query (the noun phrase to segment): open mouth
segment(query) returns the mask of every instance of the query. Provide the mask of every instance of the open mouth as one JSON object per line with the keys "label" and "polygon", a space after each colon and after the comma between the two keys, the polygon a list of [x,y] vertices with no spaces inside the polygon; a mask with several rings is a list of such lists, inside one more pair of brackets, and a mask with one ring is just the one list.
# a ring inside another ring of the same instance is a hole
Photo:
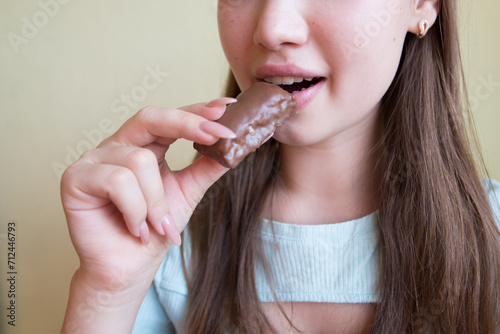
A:
{"label": "open mouth", "polygon": [[280,86],[283,89],[290,93],[296,93],[307,89],[317,84],[325,78],[321,77],[308,78],[294,77],[272,77],[270,78],[265,78],[264,81]]}

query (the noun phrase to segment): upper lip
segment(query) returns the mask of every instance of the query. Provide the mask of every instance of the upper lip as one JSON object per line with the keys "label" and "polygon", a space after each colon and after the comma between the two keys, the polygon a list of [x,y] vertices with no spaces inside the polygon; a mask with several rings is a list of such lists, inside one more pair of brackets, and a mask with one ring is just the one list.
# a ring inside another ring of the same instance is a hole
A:
{"label": "upper lip", "polygon": [[292,64],[265,64],[258,67],[254,74],[257,79],[262,80],[267,78],[278,77],[292,77],[307,78],[322,77],[318,73],[308,70],[306,70],[296,65]]}

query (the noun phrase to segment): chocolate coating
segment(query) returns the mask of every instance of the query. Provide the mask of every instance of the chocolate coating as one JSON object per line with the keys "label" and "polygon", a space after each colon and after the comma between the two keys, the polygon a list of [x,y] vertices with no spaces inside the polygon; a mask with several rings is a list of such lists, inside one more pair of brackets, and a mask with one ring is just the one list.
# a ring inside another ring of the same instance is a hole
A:
{"label": "chocolate coating", "polygon": [[231,139],[220,138],[215,144],[208,146],[195,143],[194,148],[203,155],[207,156],[215,160],[227,168],[234,168],[249,154],[253,152],[268,140],[274,133],[277,127],[281,125],[285,119],[289,117],[297,105],[295,97],[278,86],[264,82],[260,82],[253,85],[248,89],[237,96],[237,102],[230,104],[227,108],[225,113],[217,122],[231,129],[238,137]]}

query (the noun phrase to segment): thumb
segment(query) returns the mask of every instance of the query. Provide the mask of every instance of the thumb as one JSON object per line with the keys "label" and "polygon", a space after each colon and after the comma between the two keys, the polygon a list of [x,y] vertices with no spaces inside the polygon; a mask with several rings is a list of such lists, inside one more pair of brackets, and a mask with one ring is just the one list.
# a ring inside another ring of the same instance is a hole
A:
{"label": "thumb", "polygon": [[202,156],[189,166],[178,172],[177,176],[182,190],[191,209],[194,210],[208,189],[230,169],[225,167],[214,160],[205,156]]}

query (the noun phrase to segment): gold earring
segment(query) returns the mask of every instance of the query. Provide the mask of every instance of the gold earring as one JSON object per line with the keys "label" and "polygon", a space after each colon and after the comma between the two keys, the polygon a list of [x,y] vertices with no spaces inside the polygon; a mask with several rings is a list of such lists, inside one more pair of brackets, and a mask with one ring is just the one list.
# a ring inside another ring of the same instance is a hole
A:
{"label": "gold earring", "polygon": [[427,34],[429,27],[429,22],[426,20],[424,19],[419,22],[420,33],[418,35],[417,33],[417,38],[421,39],[422,38]]}

